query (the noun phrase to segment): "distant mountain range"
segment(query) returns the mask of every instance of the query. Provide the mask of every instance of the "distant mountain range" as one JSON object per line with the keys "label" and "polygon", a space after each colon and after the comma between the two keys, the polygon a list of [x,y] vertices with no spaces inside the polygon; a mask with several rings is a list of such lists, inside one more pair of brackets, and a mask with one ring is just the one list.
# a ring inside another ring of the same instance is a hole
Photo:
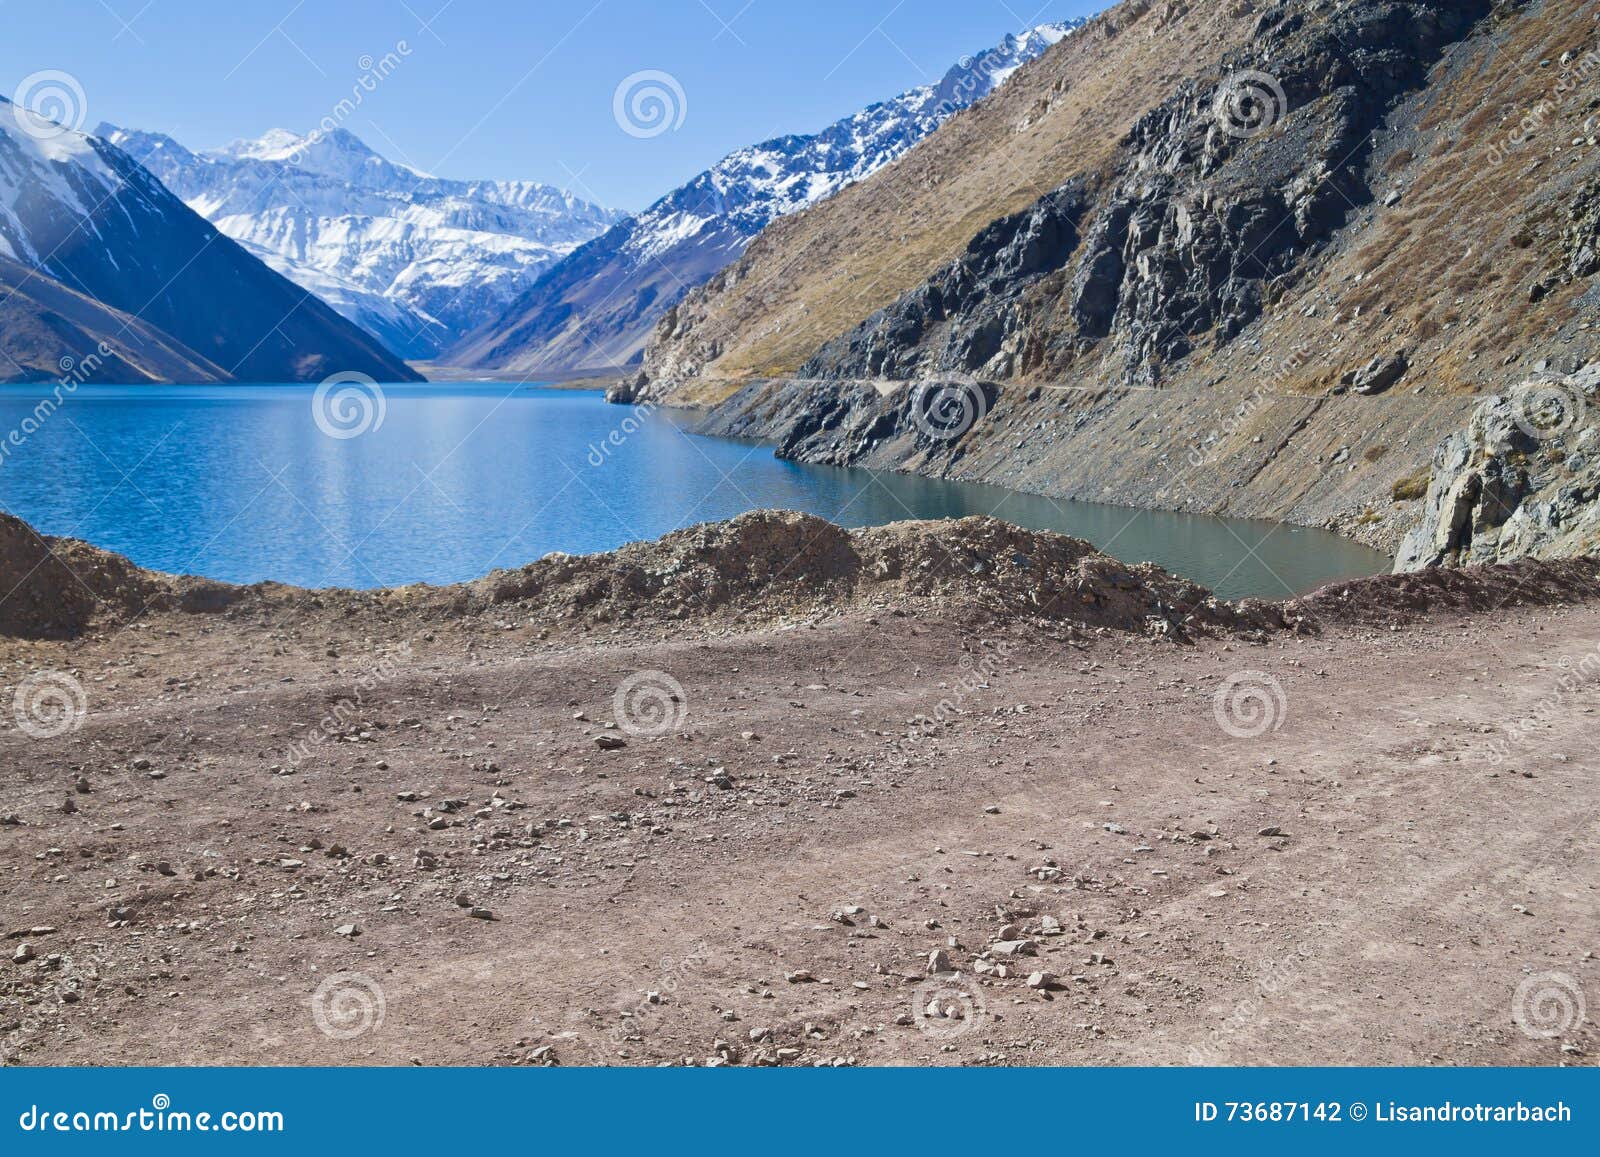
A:
{"label": "distant mountain range", "polygon": [[5,380],[48,380],[107,341],[118,353],[101,368],[129,381],[301,381],[350,370],[388,381],[416,379],[405,361],[437,361],[470,369],[535,374],[616,368],[637,359],[648,335],[673,303],[734,261],[767,224],[819,201],[890,163],[1079,26],[1044,24],[961,61],[939,81],[870,107],[813,135],[782,137],[735,152],[633,218],[539,183],[447,180],[389,161],[342,127],[299,135],[281,129],[210,152],[193,152],[169,136],[101,124],[94,136],[66,128],[0,101],[0,373]]}
{"label": "distant mountain range", "polygon": [[203,381],[225,379],[265,382],[318,380],[337,372],[359,372],[384,381],[415,380],[417,375],[371,336],[308,292],[274,272],[195,213],[126,153],[101,139],[65,128],[0,98],[0,379],[34,381],[58,377],[107,342],[117,353],[100,367],[109,381]]}
{"label": "distant mountain range", "polygon": [[313,292],[406,359],[430,360],[487,317],[496,317],[550,265],[624,216],[539,182],[447,181],[389,161],[342,127],[300,136],[281,129],[210,152],[193,152],[168,136],[102,124],[97,132],[145,166],[189,206],[280,273]]}
{"label": "distant mountain range", "polygon": [[1081,21],[1042,25],[963,60],[935,84],[920,87],[845,118],[814,135],[789,135],[735,151],[694,179],[554,264],[522,295],[441,357],[460,367],[539,374],[589,369],[610,370],[637,360],[651,330],[672,304],[737,258],[752,239],[773,220],[798,211],[875,172],[906,152],[956,113],[980,100],[1026,63],[1081,26]]}

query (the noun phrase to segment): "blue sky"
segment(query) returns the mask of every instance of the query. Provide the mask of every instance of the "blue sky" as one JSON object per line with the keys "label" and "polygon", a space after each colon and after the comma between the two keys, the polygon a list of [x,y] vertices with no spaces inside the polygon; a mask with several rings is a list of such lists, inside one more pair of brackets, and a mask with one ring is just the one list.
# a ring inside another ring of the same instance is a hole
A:
{"label": "blue sky", "polygon": [[[859,107],[934,79],[958,58],[1025,26],[1087,14],[1106,5],[1077,0],[595,0],[514,3],[510,0],[139,0],[0,0],[0,91],[11,96],[26,77],[43,70],[63,70],[81,85],[90,130],[101,121],[169,133],[192,148],[210,148],[278,126],[301,132],[316,126],[357,86],[368,60],[397,62],[341,123],[388,157],[446,177],[542,179],[622,209],[638,209],[734,148],[784,133],[813,131]],[[620,81],[644,70],[668,73],[684,94],[682,125],[645,138],[621,130],[612,107]]]}

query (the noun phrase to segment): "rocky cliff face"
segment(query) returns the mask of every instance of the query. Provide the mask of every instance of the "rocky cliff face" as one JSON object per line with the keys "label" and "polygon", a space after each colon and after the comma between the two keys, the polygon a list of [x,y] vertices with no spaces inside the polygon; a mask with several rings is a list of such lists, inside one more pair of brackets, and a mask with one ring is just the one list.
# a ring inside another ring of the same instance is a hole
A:
{"label": "rocky cliff face", "polygon": [[1080,221],[1090,200],[1082,181],[1074,180],[1040,199],[1028,209],[994,222],[973,239],[962,256],[845,336],[829,343],[799,371],[802,378],[905,378],[942,371],[1010,371],[1010,354],[1019,339],[1017,302],[1028,289],[1050,273],[1062,268],[1078,246]]}
{"label": "rocky cliff face", "polygon": [[[1098,203],[1078,249],[1078,222],[1089,202],[1080,184],[1045,195],[1029,211],[993,225],[973,241],[968,254],[846,337],[830,343],[800,371],[803,376],[903,377],[958,369],[1005,377],[1026,370],[1053,376],[1071,373],[1080,358],[1094,351],[1131,385],[1159,385],[1165,368],[1200,348],[1229,343],[1260,315],[1274,283],[1290,280],[1372,194],[1365,171],[1373,132],[1400,96],[1422,84],[1443,49],[1463,36],[1491,7],[1489,0],[1393,0],[1339,6],[1324,14],[1317,5],[1287,4],[1272,7],[1257,19],[1248,46],[1223,58],[1218,81],[1185,80],[1171,98],[1139,119],[1124,144],[1118,174]],[[974,276],[1000,232],[1028,232],[1028,261],[1005,255]],[[1048,286],[1044,274],[1062,271]]]}
{"label": "rocky cliff face", "polygon": [[646,370],[681,400],[716,401],[753,377],[793,374],[822,347],[919,286],[956,258],[987,223],[1025,210],[1047,192],[1080,175],[1098,188],[1114,173],[1123,139],[1139,117],[1171,96],[1175,81],[1245,42],[1254,22],[1250,4],[1129,1],[1095,18],[892,165],[808,210],[770,225],[738,261],[673,307],[645,353]]}
{"label": "rocky cliff face", "polygon": [[1599,363],[1571,376],[1549,375],[1523,382],[1478,404],[1465,428],[1447,437],[1436,449],[1422,517],[1402,544],[1396,571],[1502,562],[1524,557],[1552,558],[1594,555],[1600,547],[1600,368]]}

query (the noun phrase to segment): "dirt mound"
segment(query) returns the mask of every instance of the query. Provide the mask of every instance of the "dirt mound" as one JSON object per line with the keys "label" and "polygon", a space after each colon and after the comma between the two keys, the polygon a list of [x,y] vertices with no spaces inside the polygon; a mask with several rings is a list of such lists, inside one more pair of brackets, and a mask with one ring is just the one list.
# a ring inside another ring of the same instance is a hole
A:
{"label": "dirt mound", "polygon": [[97,548],[78,540],[40,535],[32,526],[13,516],[0,514],[0,634],[32,638],[66,638],[78,635],[96,618],[125,619],[145,610],[217,610],[238,598],[244,589],[206,580],[164,575],[140,569],[123,556]]}
{"label": "dirt mound", "polygon": [[697,525],[651,542],[631,543],[615,551],[591,556],[550,555],[515,571],[498,571],[463,588],[473,600],[484,599],[491,604],[532,604],[559,618],[591,617],[600,620],[643,614],[664,618],[683,618],[739,606],[776,613],[847,599],[862,564],[848,532],[822,519],[788,512],[756,511],[726,522]]}
{"label": "dirt mound", "polygon": [[703,525],[599,556],[551,556],[513,572],[499,572],[467,588],[473,597],[560,619],[674,619],[724,615],[742,621],[809,615],[854,606],[898,606],[925,602],[999,618],[1036,617],[1115,629],[1182,633],[1193,628],[1284,627],[1282,612],[1265,605],[1238,607],[1217,600],[1204,588],[1149,565],[1129,566],[1102,554],[1080,539],[1025,530],[991,518],[899,523],[849,532],[810,514],[757,510],[724,523]]}
{"label": "dirt mound", "polygon": [[1398,622],[1432,610],[1489,610],[1509,602],[1556,603],[1594,596],[1600,563],[1581,561],[1425,572],[1341,583],[1290,603],[1219,601],[1205,588],[1149,564],[1125,565],[1075,538],[1023,529],[988,517],[899,523],[850,531],[808,514],[757,510],[725,522],[704,524],[606,553],[584,556],[558,554],[456,586],[312,591],[272,584],[239,586],[142,570],[122,557],[74,540],[43,537],[15,518],[0,516],[0,634],[41,638],[73,637],[97,622],[125,621],[151,610],[267,616],[361,616],[426,623],[478,618],[526,618],[554,628],[695,621],[710,628],[749,627],[862,608],[957,614],[983,620],[1037,619],[1178,638],[1216,632],[1316,631],[1320,622]]}
{"label": "dirt mound", "polygon": [[1439,568],[1336,583],[1286,605],[1288,611],[1322,623],[1405,624],[1432,612],[1457,613],[1495,612],[1512,606],[1555,605],[1580,602],[1600,596],[1600,559],[1585,558],[1550,561],[1518,560],[1512,563],[1461,568]]}

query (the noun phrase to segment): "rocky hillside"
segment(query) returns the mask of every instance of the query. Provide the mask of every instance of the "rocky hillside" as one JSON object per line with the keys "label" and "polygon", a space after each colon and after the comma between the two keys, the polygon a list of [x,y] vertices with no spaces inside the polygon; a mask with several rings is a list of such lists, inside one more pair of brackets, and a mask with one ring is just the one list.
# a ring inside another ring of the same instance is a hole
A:
{"label": "rocky hillside", "polygon": [[1174,84],[1200,61],[1214,60],[1249,37],[1251,22],[1228,15],[1229,4],[1146,3],[1118,5],[1016,73],[998,93],[951,120],[923,144],[877,174],[809,210],[771,225],[742,258],[667,315],[645,355],[648,377],[682,387],[682,397],[713,400],[748,378],[794,372],[823,345],[917,285],[953,258],[993,220],[1022,210],[1075,175],[1107,173],[1116,160],[1119,143],[1138,118],[1170,95]]}
{"label": "rocky hillside", "polygon": [[734,260],[767,224],[824,199],[890,163],[953,116],[1003,85],[1018,68],[1067,36],[1082,22],[1040,25],[959,61],[941,79],[847,116],[818,133],[784,136],[736,151],[557,264],[507,310],[489,320],[444,359],[455,365],[528,373],[581,370],[614,371],[637,360],[647,338],[662,314],[685,293]]}
{"label": "rocky hillside", "polygon": [[[1600,13],[1580,0],[1248,0],[1210,5],[1121,3],[895,165],[837,198],[768,230],[740,262],[682,303],[658,330],[641,379],[621,396],[707,405],[738,396],[712,416],[713,428],[781,439],[795,456],[974,478],[1063,496],[1287,519],[1332,526],[1393,549],[1417,517],[1435,445],[1468,422],[1477,399],[1539,369],[1573,373],[1598,355],[1595,227]],[[1096,102],[1095,76],[1131,77],[1125,100]]]}
{"label": "rocky hillside", "polygon": [[[41,278],[41,291],[65,303],[71,293],[139,322],[136,343],[150,347],[149,332],[158,331],[177,356],[164,364],[183,380],[214,380],[217,374],[244,381],[279,382],[318,380],[337,372],[359,372],[384,381],[415,381],[416,375],[368,335],[217,232],[125,153],[103,140],[51,122],[0,98],[0,256],[28,268],[22,289]],[[34,294],[8,298],[14,315],[26,312],[35,353],[46,334],[76,342],[72,323]],[[38,369],[21,362],[0,367],[0,377],[36,378]],[[78,327],[87,339],[112,323],[103,317]],[[98,344],[97,336],[85,346],[61,355],[83,362]],[[118,346],[124,329],[136,328],[119,320],[111,343]]]}

